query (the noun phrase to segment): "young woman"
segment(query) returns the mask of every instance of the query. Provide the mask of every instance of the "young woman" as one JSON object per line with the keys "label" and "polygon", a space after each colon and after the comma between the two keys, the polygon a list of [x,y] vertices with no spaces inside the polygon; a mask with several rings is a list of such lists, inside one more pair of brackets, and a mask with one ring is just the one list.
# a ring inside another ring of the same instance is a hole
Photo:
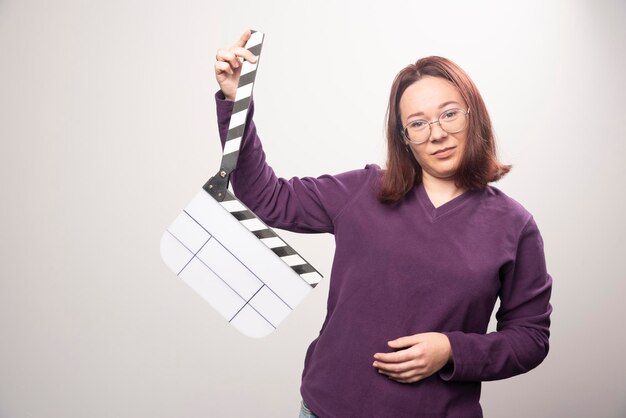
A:
{"label": "young woman", "polygon": [[[433,56],[421,59],[399,72],[391,88],[387,126],[388,158],[385,170],[373,165],[336,175],[286,179],[278,178],[267,164],[253,120],[254,103],[250,108],[238,165],[231,178],[235,194],[270,226],[298,232],[327,232],[335,235],[336,249],[331,275],[326,319],[306,354],[301,390],[303,401],[300,417],[481,417],[480,399],[481,381],[502,379],[526,372],[540,364],[548,353],[551,277],[547,272],[541,235],[530,212],[489,183],[503,177],[511,168],[498,162],[490,120],[479,91],[462,69],[445,58]],[[257,59],[243,47],[251,34],[247,30],[232,48],[217,50],[215,73],[221,89],[216,95],[219,129],[224,143],[243,58],[255,63]],[[491,314],[498,298],[497,332],[486,333]]]}

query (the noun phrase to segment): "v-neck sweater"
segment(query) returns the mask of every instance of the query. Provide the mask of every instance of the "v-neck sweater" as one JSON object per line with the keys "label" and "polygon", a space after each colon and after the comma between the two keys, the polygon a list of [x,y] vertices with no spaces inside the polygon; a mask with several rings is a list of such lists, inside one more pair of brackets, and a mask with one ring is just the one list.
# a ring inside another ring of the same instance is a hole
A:
{"label": "v-neck sweater", "polygon": [[[481,381],[501,379],[527,372],[541,363],[548,353],[549,342],[551,278],[546,269],[542,237],[532,215],[517,202],[493,186],[467,191],[437,208],[432,204],[421,182],[395,204],[383,204],[377,198],[382,169],[374,164],[339,174],[286,179],[277,177],[267,162],[253,119],[254,105],[253,100],[248,113],[237,166],[230,178],[236,196],[270,226],[296,232],[334,234],[336,247],[330,278],[327,313],[319,333],[306,352],[302,377],[301,394],[308,407],[321,418],[370,417],[481,417],[480,401]],[[372,365],[375,352],[392,352],[386,342],[397,338],[426,332],[438,332],[446,335],[451,343],[452,361],[431,376],[411,384],[398,383],[379,373]],[[225,100],[222,91],[215,94],[220,137],[224,145],[234,102]],[[498,298],[501,302],[496,315],[497,331],[487,333],[488,324]]]}

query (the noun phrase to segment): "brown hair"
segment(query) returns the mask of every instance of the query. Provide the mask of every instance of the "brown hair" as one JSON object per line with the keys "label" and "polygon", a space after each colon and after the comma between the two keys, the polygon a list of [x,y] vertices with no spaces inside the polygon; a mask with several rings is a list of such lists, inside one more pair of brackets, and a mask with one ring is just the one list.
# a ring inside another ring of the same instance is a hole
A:
{"label": "brown hair", "polygon": [[457,65],[448,59],[437,56],[429,56],[419,60],[414,64],[409,65],[399,72],[392,85],[386,117],[387,121],[387,140],[388,154],[386,168],[381,179],[379,201],[386,203],[393,203],[403,198],[414,186],[422,181],[422,170],[412,153],[407,151],[402,132],[399,103],[403,93],[411,85],[427,75],[443,78],[457,87],[461,95],[470,108],[467,141],[463,155],[454,176],[455,184],[459,187],[470,189],[484,188],[489,182],[498,180],[511,170],[511,165],[504,165],[497,160],[495,139],[493,133],[490,118],[483,100],[476,86],[465,72]]}

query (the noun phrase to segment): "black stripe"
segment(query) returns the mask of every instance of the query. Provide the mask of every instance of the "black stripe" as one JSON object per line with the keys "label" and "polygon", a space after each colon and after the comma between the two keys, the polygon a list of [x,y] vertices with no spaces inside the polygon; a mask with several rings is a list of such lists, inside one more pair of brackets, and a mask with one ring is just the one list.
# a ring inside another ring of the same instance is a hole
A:
{"label": "black stripe", "polygon": [[260,239],[267,238],[277,237],[276,233],[269,229],[266,229],[262,230],[252,231],[252,232],[256,237]]}
{"label": "black stripe", "polygon": [[229,172],[233,170],[235,167],[237,162],[239,151],[235,151],[233,152],[222,156],[221,167],[225,170]]}
{"label": "black stripe", "polygon": [[256,70],[253,71],[248,73],[241,76],[240,77],[238,87],[239,88],[248,84],[254,83],[256,75]]}
{"label": "black stripe", "polygon": [[226,141],[239,137],[242,137],[244,132],[245,124],[243,124],[229,130],[228,132]]}
{"label": "black stripe", "polygon": [[246,97],[235,102],[232,112],[232,114],[234,114],[244,110],[248,109],[251,98],[251,96]]}
{"label": "black stripe", "polygon": [[247,210],[245,210],[241,211],[231,212],[231,213],[236,219],[240,221],[250,219],[256,218],[256,217],[251,211]]}
{"label": "black stripe", "polygon": [[223,201],[229,201],[236,200],[236,199],[233,194],[228,191],[226,193]]}
{"label": "black stripe", "polygon": [[250,48],[247,49],[256,56],[258,57],[260,55],[263,44],[262,42]]}
{"label": "black stripe", "polygon": [[301,265],[291,266],[291,267],[296,273],[300,275],[301,274],[316,272],[316,270],[309,264],[305,264]]}
{"label": "black stripe", "polygon": [[280,257],[282,257],[297,254],[297,253],[294,249],[289,246],[284,246],[282,247],[271,248],[273,252]]}

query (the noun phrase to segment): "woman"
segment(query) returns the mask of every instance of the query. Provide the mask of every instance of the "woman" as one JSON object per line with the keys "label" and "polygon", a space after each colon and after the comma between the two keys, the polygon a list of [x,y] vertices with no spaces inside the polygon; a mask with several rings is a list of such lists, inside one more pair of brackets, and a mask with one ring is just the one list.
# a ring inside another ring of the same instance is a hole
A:
{"label": "woman", "polygon": [[[331,274],[327,314],[319,334],[306,353],[301,389],[303,417],[481,417],[480,399],[481,381],[502,379],[526,372],[540,364],[548,353],[551,278],[546,270],[542,238],[532,216],[518,203],[488,183],[499,179],[511,169],[497,161],[490,120],[482,98],[471,80],[457,65],[441,57],[426,57],[400,71],[392,86],[388,110],[388,159],[385,171],[374,165],[333,176],[281,179],[267,166],[253,120],[254,103],[250,108],[237,168],[231,179],[236,195],[270,226],[298,232],[327,232],[335,234],[336,250]],[[256,58],[243,47],[251,34],[246,31],[234,47],[217,50],[216,77],[221,89],[216,95],[220,136],[225,139],[240,71],[240,58],[255,62]],[[497,297],[501,300],[497,315],[497,331],[485,334]]]}

